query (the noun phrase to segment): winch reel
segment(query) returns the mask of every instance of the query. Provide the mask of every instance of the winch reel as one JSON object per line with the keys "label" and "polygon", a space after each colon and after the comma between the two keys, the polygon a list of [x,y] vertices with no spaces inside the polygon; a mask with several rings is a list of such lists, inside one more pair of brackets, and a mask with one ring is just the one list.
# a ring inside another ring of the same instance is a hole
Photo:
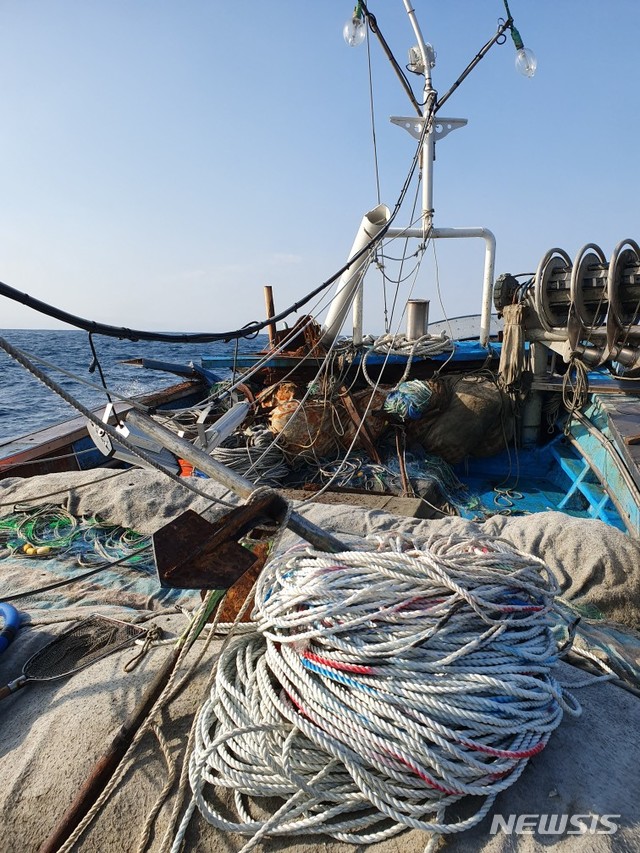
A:
{"label": "winch reel", "polygon": [[626,334],[640,334],[639,316],[640,312],[640,247],[636,241],[631,239],[625,239],[618,244],[613,251],[608,270],[608,295],[609,309],[608,324],[609,328],[622,331]]}
{"label": "winch reel", "polygon": [[[591,366],[614,361],[627,368],[640,369],[640,247],[635,240],[626,239],[617,244],[608,262],[602,249],[596,243],[588,243],[581,248],[572,261],[567,252],[560,248],[550,249],[542,258],[524,300],[526,307],[526,329],[529,340],[546,342],[568,359],[578,357]],[[503,282],[495,295],[498,312],[504,307],[505,287]]]}

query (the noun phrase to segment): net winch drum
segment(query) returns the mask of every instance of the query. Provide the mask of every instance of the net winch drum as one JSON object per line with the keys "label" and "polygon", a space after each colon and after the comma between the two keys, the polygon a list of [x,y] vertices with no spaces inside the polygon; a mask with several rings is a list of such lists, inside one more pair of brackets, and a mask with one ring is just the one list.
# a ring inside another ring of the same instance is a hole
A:
{"label": "net winch drum", "polygon": [[534,296],[536,313],[543,329],[548,333],[567,337],[570,327],[581,329],[593,334],[604,330],[607,306],[607,282],[608,264],[602,248],[590,242],[580,249],[573,264],[565,250],[555,248],[548,251],[539,264],[534,283]]}
{"label": "net winch drum", "polygon": [[535,310],[540,323],[545,331],[552,334],[556,333],[565,338],[570,304],[570,283],[571,260],[568,254],[562,249],[556,248],[549,250],[543,257],[538,267],[535,278],[534,289]]}
{"label": "net winch drum", "polygon": [[571,301],[567,326],[568,338],[572,353],[579,355],[583,360],[593,365],[601,364],[606,357],[606,351],[602,344],[606,334],[608,262],[601,248],[593,243],[588,243],[580,249],[573,263],[570,280],[570,297]]}
{"label": "net winch drum", "polygon": [[548,251],[541,260],[533,281],[533,293],[528,302],[531,312],[526,325],[530,331],[541,330],[536,339],[568,342],[571,352],[593,365],[607,361],[617,361],[624,366],[636,365],[640,357],[640,247],[636,241],[626,238],[616,246],[609,263],[599,245],[588,243],[580,249],[573,262],[563,249],[555,248]]}
{"label": "net winch drum", "polygon": [[607,325],[610,332],[616,330],[627,335],[640,336],[639,316],[640,312],[640,247],[637,242],[631,239],[625,239],[616,246],[612,254],[608,270],[608,294],[609,308]]}
{"label": "net winch drum", "polygon": [[604,326],[606,319],[608,301],[607,296],[607,287],[608,265],[605,255],[601,248],[595,244],[589,243],[582,247],[575,258],[571,272],[570,285],[571,305],[574,309],[576,318],[585,330],[593,333]]}

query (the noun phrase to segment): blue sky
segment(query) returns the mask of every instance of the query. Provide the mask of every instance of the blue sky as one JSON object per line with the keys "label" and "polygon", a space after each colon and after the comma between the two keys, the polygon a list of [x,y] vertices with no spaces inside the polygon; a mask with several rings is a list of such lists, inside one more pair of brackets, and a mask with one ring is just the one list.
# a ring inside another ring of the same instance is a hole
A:
{"label": "blue sky", "polygon": [[[243,2],[140,0],[10,0],[0,6],[0,116],[0,280],[72,312],[105,322],[148,329],[225,330],[264,316],[262,285],[273,284],[277,310],[286,306],[330,276],[344,261],[363,213],[376,204],[366,46],[347,48],[340,33],[354,0]],[[538,73],[531,81],[515,73],[512,41],[494,48],[444,108],[447,116],[466,117],[470,124],[438,143],[435,179],[436,226],[482,225],[493,229],[498,241],[497,271],[530,272],[547,249],[557,246],[574,255],[585,242],[599,242],[607,255],[622,237],[640,238],[637,110],[640,4],[633,0],[510,0],[510,7],[525,43],[538,55]],[[433,84],[442,94],[493,32],[504,9],[501,0],[413,0],[424,34],[438,52]],[[411,106],[375,40],[371,40],[372,69],[382,201],[393,206],[414,152],[411,137],[388,123],[390,114],[411,114]],[[479,311],[483,254],[481,242],[437,244],[438,269],[446,312],[452,316]],[[414,39],[401,0],[371,0],[369,6],[402,66]],[[2,306],[2,327],[47,328],[55,323],[5,300]],[[382,331],[382,297],[379,277],[367,278],[366,328]],[[427,253],[413,295],[432,299],[432,318],[441,316],[435,295],[433,253]]]}

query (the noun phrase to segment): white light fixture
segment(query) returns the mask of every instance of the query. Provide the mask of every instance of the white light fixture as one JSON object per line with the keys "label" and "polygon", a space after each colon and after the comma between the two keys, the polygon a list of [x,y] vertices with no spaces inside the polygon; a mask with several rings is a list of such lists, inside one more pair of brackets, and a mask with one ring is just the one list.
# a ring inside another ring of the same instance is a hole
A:
{"label": "white light fixture", "polygon": [[534,76],[537,68],[537,60],[535,54],[530,49],[523,47],[517,50],[515,62],[516,69],[523,75],[530,78]]}
{"label": "white light fixture", "polygon": [[354,11],[352,18],[344,25],[343,32],[343,36],[346,43],[352,47],[356,47],[364,41],[366,34],[366,24],[363,18]]}

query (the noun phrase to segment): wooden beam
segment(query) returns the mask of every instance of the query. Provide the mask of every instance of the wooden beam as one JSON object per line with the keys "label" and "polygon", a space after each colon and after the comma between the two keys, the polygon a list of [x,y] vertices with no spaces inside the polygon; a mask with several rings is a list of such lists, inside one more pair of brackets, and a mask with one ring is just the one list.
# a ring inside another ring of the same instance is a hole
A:
{"label": "wooden beam", "polygon": [[381,464],[381,459],[364,422],[347,387],[344,384],[339,391],[339,395],[346,409],[356,428],[360,430],[361,439],[365,449],[373,461],[378,464]]}
{"label": "wooden beam", "polygon": [[[272,286],[266,285],[264,288],[264,292],[266,312],[267,319],[270,319],[275,316],[275,312]],[[275,323],[269,323],[267,327],[270,347],[273,348],[276,343],[276,327]]]}

